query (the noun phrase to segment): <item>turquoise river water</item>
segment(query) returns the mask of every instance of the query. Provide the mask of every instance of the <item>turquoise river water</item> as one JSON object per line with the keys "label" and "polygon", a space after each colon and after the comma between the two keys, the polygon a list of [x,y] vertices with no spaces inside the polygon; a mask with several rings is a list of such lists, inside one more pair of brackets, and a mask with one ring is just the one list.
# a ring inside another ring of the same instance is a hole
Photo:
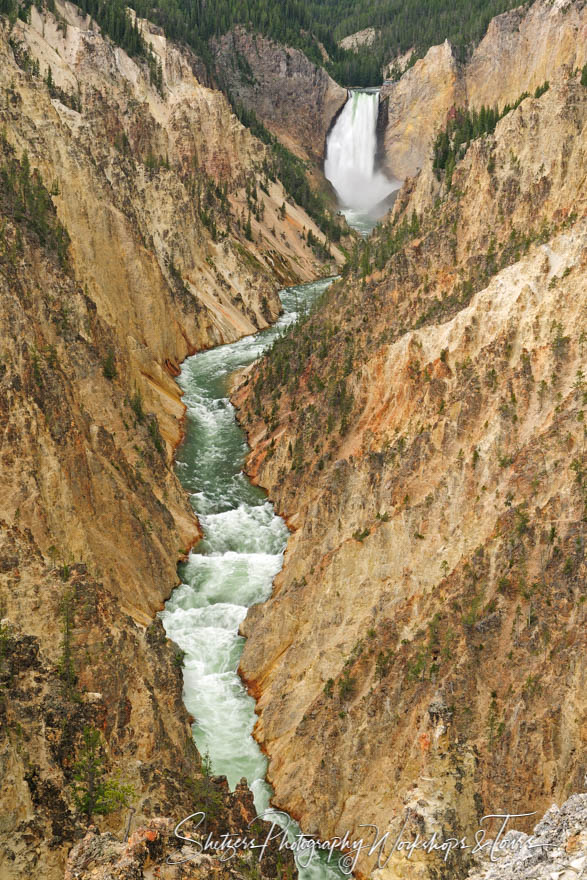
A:
{"label": "turquoise river water", "polygon": [[[208,754],[213,773],[226,776],[232,790],[244,776],[253,794],[258,815],[268,811],[272,790],[265,780],[267,761],[251,734],[255,721],[254,700],[246,693],[237,671],[245,640],[237,632],[249,606],[266,600],[271,594],[273,577],[281,570],[288,531],[282,519],[276,515],[264,492],[251,484],[242,470],[248,446],[227,395],[232,373],[259,358],[286,326],[295,321],[301,308],[308,308],[332,281],[323,280],[281,291],[283,314],[273,328],[198,354],[185,361],[179,381],[187,408],[187,438],[178,451],[176,467],[179,478],[189,492],[205,536],[190,555],[181,572],[183,583],[175,590],[161,615],[167,635],[184,651],[184,702],[195,719],[192,732],[201,755]],[[300,880],[334,879],[343,876],[335,866],[316,856],[307,865],[307,853],[297,862]],[[291,825],[289,835],[295,835],[298,826]]]}

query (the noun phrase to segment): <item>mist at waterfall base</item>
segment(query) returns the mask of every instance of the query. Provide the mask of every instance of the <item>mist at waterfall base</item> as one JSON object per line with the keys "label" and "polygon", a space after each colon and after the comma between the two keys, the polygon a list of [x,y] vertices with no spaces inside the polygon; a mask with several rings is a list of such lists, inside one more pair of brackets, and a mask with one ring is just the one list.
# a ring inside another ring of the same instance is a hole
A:
{"label": "mist at waterfall base", "polygon": [[379,90],[356,90],[350,92],[348,100],[329,134],[324,169],[325,176],[334,187],[343,213],[348,223],[363,234],[369,234],[378,221],[385,215],[392,205],[390,195],[400,189],[400,181],[390,179],[382,172],[376,169],[377,137],[377,125],[379,109]]}

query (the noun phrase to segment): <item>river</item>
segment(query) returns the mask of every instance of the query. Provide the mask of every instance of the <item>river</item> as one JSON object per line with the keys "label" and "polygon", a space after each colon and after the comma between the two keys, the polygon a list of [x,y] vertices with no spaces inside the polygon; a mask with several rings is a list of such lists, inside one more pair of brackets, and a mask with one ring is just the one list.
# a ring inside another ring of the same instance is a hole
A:
{"label": "river", "polygon": [[[238,341],[196,354],[184,363],[179,381],[187,409],[186,440],[178,450],[176,464],[178,477],[191,496],[192,505],[199,518],[204,536],[181,569],[182,584],[174,591],[161,615],[167,635],[184,651],[184,702],[195,719],[192,732],[201,755],[208,755],[213,773],[226,776],[232,790],[244,776],[253,794],[259,815],[268,809],[272,790],[265,780],[267,761],[252,735],[255,719],[255,701],[246,693],[237,671],[245,640],[237,632],[249,606],[266,600],[270,596],[274,577],[281,570],[288,531],[284,521],[276,515],[264,492],[251,484],[243,471],[248,445],[227,394],[232,374],[255,361],[287,326],[296,320],[301,309],[309,307],[331,283],[331,278],[281,291],[283,312],[277,323],[268,329]],[[297,865],[300,880],[318,880],[343,876],[333,866],[317,858],[308,866]]]}

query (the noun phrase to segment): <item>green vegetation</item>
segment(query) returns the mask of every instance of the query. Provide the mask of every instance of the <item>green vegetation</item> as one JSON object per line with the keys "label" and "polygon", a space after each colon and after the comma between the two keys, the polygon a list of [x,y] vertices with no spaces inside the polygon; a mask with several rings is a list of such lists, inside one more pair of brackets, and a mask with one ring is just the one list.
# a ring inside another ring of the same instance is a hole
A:
{"label": "green vegetation", "polygon": [[375,242],[361,241],[356,244],[348,262],[343,269],[343,274],[358,272],[363,279],[372,271],[372,263],[375,268],[381,270],[394,255],[401,251],[405,244],[420,233],[420,220],[414,212],[409,221],[405,216],[399,224],[394,225],[389,222],[379,228],[379,234]]}
{"label": "green vegetation", "polygon": [[148,428],[149,434],[155,448],[161,457],[165,459],[165,446],[159,430],[159,426],[157,418],[154,414],[150,414],[148,421]]}
{"label": "green vegetation", "polygon": [[[64,685],[65,695],[71,700],[74,696],[74,690],[77,679],[74,662],[74,650],[72,634],[75,603],[75,596],[73,591],[68,591],[63,598],[61,606],[62,624],[62,633],[61,654],[59,662],[59,672]],[[64,581],[69,578],[69,567],[64,565],[61,572],[61,576]]]}
{"label": "green vegetation", "polygon": [[358,530],[353,533],[353,538],[361,543],[370,535],[370,531],[367,527],[363,530]]}
{"label": "green vegetation", "polygon": [[149,52],[136,24],[132,22],[127,10],[127,4],[121,0],[80,0],[77,4],[83,12],[87,13],[99,24],[101,28],[116,44],[120,46],[131,56],[147,56]]}
{"label": "green vegetation", "polygon": [[[342,227],[338,220],[333,217],[326,206],[326,199],[312,189],[307,178],[305,163],[279,142],[257,117],[255,113],[236,101],[228,94],[235,114],[243,124],[250,129],[252,133],[270,148],[270,158],[264,160],[262,167],[266,187],[270,181],[280,180],[289,197],[307,212],[324,234],[328,242],[338,242],[342,234]],[[251,200],[253,191],[248,187],[247,192],[250,208],[254,210]],[[286,206],[284,202],[281,209],[281,220],[286,218]]]}
{"label": "green vegetation", "polygon": [[213,779],[211,763],[208,752],[202,757],[201,764],[202,776],[188,779],[187,784],[193,796],[195,810],[205,812],[203,828],[205,834],[207,832],[209,819],[215,820],[222,808],[222,796],[216,787]]}
{"label": "green vegetation", "polygon": [[145,418],[142,396],[140,390],[137,389],[131,399],[130,404],[135,414],[138,423],[142,423]]}
{"label": "green vegetation", "polygon": [[[3,136],[1,141],[5,157],[0,166],[0,207],[3,215],[8,217],[18,225],[32,231],[37,237],[41,245],[51,252],[55,253],[62,267],[67,266],[69,240],[69,236],[65,228],[57,218],[56,211],[49,192],[43,184],[41,176],[37,170],[31,170],[28,154],[24,152],[20,161],[14,157],[14,152]],[[0,260],[7,246],[3,239],[5,233],[0,233]]]}
{"label": "green vegetation", "polygon": [[378,679],[381,680],[387,676],[393,660],[393,656],[391,651],[389,648],[386,652],[380,651],[377,656],[376,663],[375,674]]}
{"label": "green vegetation", "polygon": [[74,767],[73,777],[75,781],[72,786],[74,801],[79,812],[86,816],[89,825],[94,815],[106,815],[126,806],[134,794],[132,787],[121,783],[117,780],[106,776],[105,763],[101,741],[100,732],[94,728],[85,727],[83,737],[83,744],[79,758]]}
{"label": "green vegetation", "polygon": [[[55,98],[65,105],[77,112],[82,112],[80,92],[70,93],[56,85],[54,81],[51,66],[49,65],[46,70],[43,80],[49,92],[51,98]],[[16,40],[11,36],[9,39],[9,44],[13,52],[16,63],[20,68],[28,73],[34,78],[41,79],[41,69],[39,60],[33,57],[28,49],[21,43]]]}
{"label": "green vegetation", "polygon": [[[315,64],[324,65],[321,46],[325,48],[330,60],[326,64],[331,75],[344,85],[373,85],[381,82],[381,68],[398,54],[414,48],[420,53],[447,38],[464,54],[467,48],[481,39],[492,17],[517,5],[516,0],[382,0],[263,0],[217,0],[213,4],[204,0],[163,0],[154,7],[145,0],[136,0],[132,5],[139,15],[147,17],[163,27],[169,37],[186,41],[210,64],[209,40],[228,31],[237,23],[266,35],[281,43],[301,49]],[[134,31],[125,20],[123,0],[111,4],[101,0],[85,0],[85,7],[115,41],[126,41],[134,53],[141,51]],[[355,52],[339,49],[338,40],[371,25],[378,30],[379,36],[375,44]],[[251,73],[245,69],[242,74],[250,77]]]}
{"label": "green vegetation", "polygon": [[[308,5],[326,28],[332,20],[336,22],[333,33],[336,40],[367,27],[375,27],[380,35],[373,46],[364,48],[355,53],[338,54],[334,57],[330,72],[343,84],[366,84],[365,77],[374,69],[380,68],[399,54],[415,49],[412,62],[423,55],[428,48],[449,39],[461,57],[484,36],[490,20],[495,16],[519,4],[510,0],[455,0],[451,3],[446,0],[361,0],[316,0]],[[378,80],[371,79],[369,84],[375,84]]]}
{"label": "green vegetation", "polygon": [[[213,67],[209,41],[239,24],[270,37],[283,44],[301,49],[313,63],[326,66],[331,75],[343,85],[375,85],[381,82],[383,67],[397,55],[414,48],[413,60],[433,45],[449,39],[462,55],[482,38],[490,21],[494,16],[518,5],[517,0],[377,0],[251,0],[245,3],[240,0],[162,0],[155,6],[145,0],[135,0],[131,4],[138,14],[163,27],[170,38],[186,42],[202,57],[209,67]],[[96,21],[110,38],[133,56],[149,57],[150,53],[137,28],[126,11],[125,0],[81,0],[78,5]],[[340,49],[338,40],[367,27],[377,28],[378,36],[374,45],[354,51]],[[32,0],[0,0],[0,14],[27,19]],[[244,59],[237,59],[245,78],[252,78]],[[325,63],[321,47],[327,51],[329,60]]]}
{"label": "green vegetation", "polygon": [[18,0],[0,0],[0,14],[10,16],[11,21],[15,21],[17,17],[24,21],[28,21],[29,11],[33,3],[29,0],[25,0],[19,3]]}
{"label": "green vegetation", "polygon": [[114,350],[111,347],[108,352],[106,357],[103,362],[103,373],[104,377],[111,381],[115,379],[117,375],[117,371],[116,366]]}
{"label": "green vegetation", "polygon": [[587,64],[584,64],[586,65],[582,68],[581,83],[583,86],[587,87]]}
{"label": "green vegetation", "polygon": [[[87,13],[98,23],[100,27],[116,44],[120,46],[131,56],[138,56],[151,57],[151,51],[143,39],[137,26],[132,20],[127,11],[127,4],[120,0],[80,0],[77,4],[83,12]],[[44,3],[40,0],[0,0],[0,14],[7,15],[13,20],[19,17],[24,21],[28,20],[31,7],[35,6],[39,9],[46,8],[59,17],[56,12],[54,0],[48,0]],[[64,28],[66,23],[62,20]]]}
{"label": "green vegetation", "polygon": [[[493,108],[482,106],[479,111],[460,108],[456,110],[448,121],[446,126],[437,136],[434,146],[434,154],[433,167],[439,180],[443,173],[449,189],[456,162],[463,158],[471,141],[483,135],[493,133],[498,122],[512,110],[518,107],[525,98],[529,97],[529,93],[524,91],[513,105],[508,103],[499,111],[497,107]],[[535,98],[541,97],[549,88],[548,81],[536,89]]]}
{"label": "green vegetation", "polygon": [[346,700],[350,698],[354,691],[355,687],[355,678],[350,675],[350,670],[346,667],[338,683],[340,700]]}
{"label": "green vegetation", "polygon": [[[493,16],[516,4],[509,0],[477,0],[473,4],[460,0],[450,3],[446,0],[363,0],[359,3],[349,0],[286,0],[251,0],[246,4],[231,0],[219,0],[214,5],[200,0],[164,0],[155,7],[143,0],[131,3],[138,15],[146,17],[163,27],[169,37],[188,43],[203,59],[212,73],[216,74],[208,41],[239,23],[284,43],[302,49],[314,63],[324,65],[323,46],[330,57],[326,66],[334,78],[347,85],[368,85],[380,82],[382,67],[396,54],[413,47],[412,62],[431,45],[448,38],[462,48],[478,41]],[[329,212],[324,198],[310,189],[304,164],[271,135],[252,112],[229,97],[236,114],[270,149],[271,154],[265,172],[269,179],[280,179],[290,198],[307,211],[325,235],[325,242],[315,242],[316,255],[327,259],[330,243],[340,241],[341,225]],[[151,83],[162,92],[162,71],[122,0],[80,0],[79,7],[94,19],[108,36],[130,54],[148,64]],[[381,30],[377,45],[355,52],[341,50],[336,43],[344,36],[369,25]],[[66,94],[54,84],[48,68],[46,82],[51,94],[77,110],[81,109],[78,96]],[[0,0],[0,13],[27,18],[30,1],[17,5],[17,0]],[[237,62],[245,79],[252,79],[252,73],[245,58],[238,57]],[[151,169],[160,167],[155,156],[147,156],[145,163]],[[202,220],[214,224],[210,211],[203,209]],[[244,234],[250,239],[252,232],[247,221]],[[23,58],[23,65],[35,65],[31,59]]]}

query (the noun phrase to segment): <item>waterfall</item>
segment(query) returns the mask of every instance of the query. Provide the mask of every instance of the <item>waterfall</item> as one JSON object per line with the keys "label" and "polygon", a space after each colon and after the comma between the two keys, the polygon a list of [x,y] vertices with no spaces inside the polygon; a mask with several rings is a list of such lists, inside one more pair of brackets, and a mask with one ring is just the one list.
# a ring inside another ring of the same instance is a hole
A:
{"label": "waterfall", "polygon": [[324,169],[326,178],[332,183],[342,207],[353,212],[378,217],[382,216],[386,211],[385,199],[400,186],[399,181],[392,181],[374,167],[377,149],[377,124],[379,108],[379,90],[362,91],[353,90],[329,135]]}

